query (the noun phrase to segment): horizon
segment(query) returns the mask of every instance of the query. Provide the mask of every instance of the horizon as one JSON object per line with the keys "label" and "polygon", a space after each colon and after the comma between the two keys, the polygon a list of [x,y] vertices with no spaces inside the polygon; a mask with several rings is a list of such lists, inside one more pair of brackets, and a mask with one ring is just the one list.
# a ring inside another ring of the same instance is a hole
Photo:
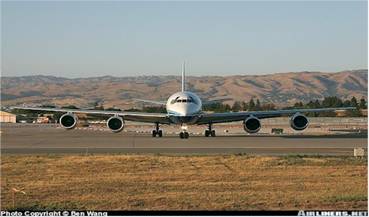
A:
{"label": "horizon", "polygon": [[339,2],[163,2],[75,2],[2,1],[2,67],[1,74],[5,76],[24,76],[37,74],[52,75],[71,78],[94,77],[101,75],[121,76],[154,75],[162,76],[180,73],[182,60],[186,61],[188,71],[197,76],[222,75],[240,75],[247,74],[264,75],[274,72],[317,71],[338,71],[342,69],[367,68],[367,1]]}
{"label": "horizon", "polygon": [[[11,78],[32,77],[53,77],[57,78],[74,79],[98,78],[103,77],[129,78],[142,77],[181,77],[180,73],[176,74],[174,74],[150,75],[151,74],[145,75],[135,75],[137,76],[131,75],[124,76],[110,75],[103,75],[84,77],[74,77],[60,76],[41,74],[27,75],[5,76],[0,75],[0,78]],[[326,73],[330,74],[348,72],[364,71],[368,71],[368,69],[347,69],[349,70],[331,71],[330,72],[324,71],[301,71],[279,72],[275,72],[263,74],[238,74],[216,75],[192,75],[188,72],[186,72],[186,77],[223,77],[244,76],[265,76],[279,74],[301,73],[321,73],[325,74]]]}

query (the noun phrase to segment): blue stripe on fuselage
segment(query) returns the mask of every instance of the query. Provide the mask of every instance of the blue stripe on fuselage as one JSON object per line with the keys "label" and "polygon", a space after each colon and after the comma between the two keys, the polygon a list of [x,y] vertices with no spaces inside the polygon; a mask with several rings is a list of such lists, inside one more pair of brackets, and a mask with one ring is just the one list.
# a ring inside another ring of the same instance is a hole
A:
{"label": "blue stripe on fuselage", "polygon": [[181,115],[180,113],[168,110],[168,113],[169,117],[173,123],[179,124],[180,123],[186,123],[193,124],[198,120],[199,116],[198,114],[193,114],[186,116]]}
{"label": "blue stripe on fuselage", "polygon": [[181,116],[181,114],[177,112],[169,110],[167,111],[170,116]]}

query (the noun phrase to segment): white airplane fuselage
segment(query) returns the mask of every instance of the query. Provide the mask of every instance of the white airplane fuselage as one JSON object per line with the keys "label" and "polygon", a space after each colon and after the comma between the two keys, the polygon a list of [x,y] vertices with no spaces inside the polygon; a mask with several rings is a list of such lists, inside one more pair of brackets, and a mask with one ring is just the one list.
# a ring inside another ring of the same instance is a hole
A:
{"label": "white airplane fuselage", "polygon": [[166,109],[168,114],[170,118],[174,123],[181,124],[185,123],[190,124],[192,124],[196,122],[202,109],[202,103],[200,98],[194,93],[188,91],[184,91],[182,92],[178,92],[171,95],[167,101],[166,105]]}

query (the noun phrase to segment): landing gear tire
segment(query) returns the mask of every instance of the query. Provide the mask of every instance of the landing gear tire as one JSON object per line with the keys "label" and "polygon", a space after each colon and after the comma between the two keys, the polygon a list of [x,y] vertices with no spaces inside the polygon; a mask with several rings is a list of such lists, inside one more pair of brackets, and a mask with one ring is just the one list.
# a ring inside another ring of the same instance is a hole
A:
{"label": "landing gear tire", "polygon": [[209,126],[209,129],[205,130],[205,137],[210,137],[208,136],[215,137],[216,135],[215,130],[211,130],[211,126]]}
{"label": "landing gear tire", "polygon": [[179,136],[180,136],[181,139],[188,139],[189,137],[189,133],[187,132],[180,132]]}
{"label": "landing gear tire", "polygon": [[210,137],[208,136],[215,137],[216,136],[215,131],[216,130],[212,130],[212,123],[209,123],[208,127],[209,128],[205,130],[205,137]]}
{"label": "landing gear tire", "polygon": [[162,137],[163,135],[162,130],[159,129],[159,123],[156,123],[156,129],[152,131],[152,137],[157,137],[155,136]]}

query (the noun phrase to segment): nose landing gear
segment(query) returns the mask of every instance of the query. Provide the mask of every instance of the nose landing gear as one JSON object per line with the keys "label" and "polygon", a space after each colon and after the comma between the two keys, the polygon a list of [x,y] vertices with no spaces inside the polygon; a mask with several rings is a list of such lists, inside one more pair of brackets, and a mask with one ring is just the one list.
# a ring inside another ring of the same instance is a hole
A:
{"label": "nose landing gear", "polygon": [[215,131],[216,130],[212,130],[212,125],[213,124],[209,123],[208,128],[209,129],[205,130],[205,137],[210,137],[208,136],[215,137],[216,136]]}
{"label": "nose landing gear", "polygon": [[179,136],[180,136],[181,139],[188,139],[189,137],[189,133],[187,132],[180,132]]}
{"label": "nose landing gear", "polygon": [[179,135],[181,139],[188,139],[189,137],[189,133],[187,131],[187,126],[186,125],[182,125],[181,128],[182,130]]}
{"label": "nose landing gear", "polygon": [[152,137],[157,137],[155,136],[162,137],[163,133],[162,135],[162,130],[159,129],[159,123],[156,123],[156,129],[152,131]]}

